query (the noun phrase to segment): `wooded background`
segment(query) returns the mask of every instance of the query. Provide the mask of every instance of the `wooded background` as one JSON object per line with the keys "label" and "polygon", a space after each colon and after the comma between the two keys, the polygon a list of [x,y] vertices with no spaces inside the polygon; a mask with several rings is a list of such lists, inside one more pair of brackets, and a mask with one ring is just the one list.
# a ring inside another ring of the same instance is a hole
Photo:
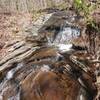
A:
{"label": "wooded background", "polygon": [[14,12],[18,11],[19,12],[31,12],[35,10],[38,10],[52,7],[61,6],[66,6],[67,2],[69,1],[70,2],[74,0],[0,0],[0,12]]}

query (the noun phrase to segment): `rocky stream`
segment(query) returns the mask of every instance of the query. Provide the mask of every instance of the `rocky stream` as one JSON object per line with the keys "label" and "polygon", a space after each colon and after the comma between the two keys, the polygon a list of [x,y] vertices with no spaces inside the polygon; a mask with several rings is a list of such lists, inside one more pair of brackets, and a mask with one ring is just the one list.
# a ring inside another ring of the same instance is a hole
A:
{"label": "rocky stream", "polygon": [[[98,93],[97,84],[97,76],[99,76],[99,71],[100,69],[97,70],[98,67],[96,67],[100,62],[95,63],[94,59],[96,55],[100,54],[99,48],[97,46],[96,50],[98,50],[98,54],[96,54],[94,58],[90,55],[89,50],[89,43],[88,34],[83,35],[82,33],[84,29],[82,25],[79,24],[83,21],[82,17],[78,17],[74,12],[70,11],[56,11],[58,12],[54,12],[46,14],[42,16],[23,32],[17,34],[24,34],[21,38],[17,38],[9,41],[3,46],[1,50],[2,50],[4,54],[0,59],[0,100],[100,100],[100,98],[98,94],[98,99],[95,99]],[[97,36],[96,42],[99,42],[98,46],[99,44],[100,46],[100,41],[99,41],[100,37]],[[99,86],[100,84],[100,80],[98,84]]]}

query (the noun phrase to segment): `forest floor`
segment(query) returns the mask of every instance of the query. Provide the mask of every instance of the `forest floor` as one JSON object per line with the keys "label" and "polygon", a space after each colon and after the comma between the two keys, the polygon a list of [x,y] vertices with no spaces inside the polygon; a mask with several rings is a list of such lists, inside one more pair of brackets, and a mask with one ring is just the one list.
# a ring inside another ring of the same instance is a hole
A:
{"label": "forest floor", "polygon": [[12,38],[13,36],[17,35],[18,32],[23,30],[32,23],[32,18],[31,14],[27,14],[23,13],[25,14],[18,13],[20,14],[16,13],[14,14],[8,13],[6,14],[0,13],[0,47],[2,47],[5,43],[6,42]]}
{"label": "forest floor", "polygon": [[[4,15],[4,13],[0,13],[0,49],[2,49],[2,48],[6,43],[7,42],[10,40],[10,41],[14,39],[15,39],[15,38],[18,34],[16,33],[20,33],[18,32],[25,30],[25,28],[29,26],[32,22],[32,15],[30,14],[15,13],[13,14],[9,13],[5,13]],[[0,52],[2,52],[1,50]]]}

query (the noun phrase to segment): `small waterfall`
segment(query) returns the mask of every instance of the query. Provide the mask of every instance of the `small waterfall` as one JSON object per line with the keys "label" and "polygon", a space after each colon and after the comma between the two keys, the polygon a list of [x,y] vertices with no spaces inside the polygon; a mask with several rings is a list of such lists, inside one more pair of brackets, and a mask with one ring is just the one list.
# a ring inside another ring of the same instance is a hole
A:
{"label": "small waterfall", "polygon": [[56,37],[54,41],[54,43],[57,43],[60,44],[58,43],[63,44],[67,44],[72,43],[73,39],[75,39],[79,37],[80,35],[80,30],[77,28],[73,28],[69,26],[70,27],[63,27],[62,31],[61,29],[60,31]]}
{"label": "small waterfall", "polygon": [[71,50],[73,39],[75,39],[79,38],[80,34],[81,34],[80,29],[79,29],[75,27],[67,26],[69,27],[65,26],[61,26],[61,27],[59,32],[54,34],[56,36],[54,37],[50,38],[52,37],[47,37],[47,39],[48,43],[46,43],[50,46],[54,46],[57,47],[59,51],[64,52]]}
{"label": "small waterfall", "polygon": [[[63,85],[59,88],[64,88],[63,87],[64,85],[65,84],[67,86],[67,84],[70,88],[72,82],[73,87],[69,89],[71,89],[75,87],[75,92],[71,90],[71,92],[75,93],[77,88],[81,86],[75,86],[76,85],[80,85],[84,87],[76,92],[79,92],[79,94],[74,94],[76,95],[69,97],[72,98],[78,95],[79,95],[78,99],[75,99],[76,100],[91,100],[86,98],[88,98],[87,95],[92,93],[86,93],[88,92],[84,89],[83,88],[85,87],[85,83],[81,83],[85,80],[83,79],[82,81],[80,77],[77,80],[75,76],[75,81],[71,80],[71,76],[69,81],[69,78],[70,73],[77,76],[87,77],[87,76],[83,75],[85,76],[80,75],[81,71],[81,70],[74,71],[71,66],[76,66],[78,69],[80,66],[77,67],[78,64],[82,66],[80,67],[85,67],[77,61],[76,62],[77,58],[76,56],[71,59],[70,55],[74,50],[72,49],[73,45],[73,40],[77,39],[80,37],[81,33],[79,28],[72,26],[73,25],[69,23],[64,21],[64,24],[62,24],[63,22],[61,18],[61,20],[58,24],[59,18],[61,14],[57,13],[59,14],[55,17],[58,17],[58,19],[54,17],[54,19],[52,19],[53,25],[52,23],[50,24],[51,20],[48,22],[50,25],[47,25],[49,24],[43,26],[43,32],[41,32],[45,34],[39,34],[37,33],[38,29],[34,26],[37,29],[32,29],[34,30],[33,33],[35,37],[35,34],[38,38],[34,39],[34,41],[28,41],[28,43],[25,42],[25,47],[27,48],[29,46],[29,52],[25,52],[18,54],[17,55],[17,56],[9,60],[16,62],[17,62],[16,66],[13,65],[12,68],[8,68],[8,70],[4,72],[2,73],[4,73],[2,81],[0,83],[0,100],[33,100],[31,99],[37,100],[37,99],[31,98],[31,94],[34,98],[34,94],[35,92],[41,94],[42,94],[40,90],[45,87],[47,91],[53,94],[50,89],[54,85],[55,85],[55,80],[57,84],[58,83],[61,81],[64,83],[64,84],[60,83]],[[49,20],[49,18],[53,15],[51,14],[47,17],[46,15],[45,18],[40,19],[35,23],[33,24],[37,26],[39,23],[39,29],[45,23],[45,20]],[[47,75],[47,73],[50,73],[51,77],[57,75],[59,77],[49,81],[48,75],[46,78],[47,78],[46,81],[43,81],[45,78],[45,75]],[[66,75],[66,71],[68,75],[69,76],[64,77],[63,78],[64,80],[59,80],[58,82],[58,78],[60,78],[59,74],[60,70],[62,74]],[[40,44],[43,39],[47,42],[42,42],[44,43],[40,45]],[[60,89],[56,86],[57,87],[51,89],[57,90]],[[68,89],[67,87],[65,88],[62,90],[64,90],[64,97],[66,92],[64,89]],[[13,49],[10,49],[10,52],[15,53]],[[57,94],[58,91],[54,91],[54,95]],[[66,77],[68,78],[68,81],[64,82],[66,79]],[[78,84],[73,84],[76,80]],[[55,70],[54,69],[57,69],[58,70],[56,74]],[[42,76],[37,78],[37,77],[39,74]],[[19,57],[22,57],[20,61],[19,59],[18,61],[16,60],[21,58]],[[18,51],[20,49],[16,49],[17,53]],[[35,90],[36,87],[40,89]],[[48,87],[48,84],[50,84],[49,89]],[[41,81],[37,81],[39,80],[37,79],[41,79]],[[43,97],[44,95],[46,93],[43,93]],[[53,68],[51,67],[56,67],[53,69]],[[82,75],[84,71],[82,71]],[[41,71],[42,72],[44,73],[41,74]],[[42,84],[41,82],[42,80],[43,82]],[[32,45],[33,46],[30,46],[28,45]],[[57,21],[54,20],[57,19]],[[43,89],[42,93],[44,91]],[[63,99],[61,100],[65,100],[65,99]],[[74,99],[71,99],[69,100],[72,100]],[[37,34],[34,33],[36,32]],[[28,55],[30,56],[25,56]],[[36,80],[36,85],[35,83]],[[52,84],[53,82],[53,85],[51,85]],[[40,99],[43,100],[45,99]],[[54,99],[57,100],[59,99]],[[56,26],[55,24],[56,22]],[[35,48],[35,52],[34,50]],[[68,58],[68,62],[67,60]],[[63,74],[62,72],[63,70]],[[38,86],[39,84],[39,88]]]}

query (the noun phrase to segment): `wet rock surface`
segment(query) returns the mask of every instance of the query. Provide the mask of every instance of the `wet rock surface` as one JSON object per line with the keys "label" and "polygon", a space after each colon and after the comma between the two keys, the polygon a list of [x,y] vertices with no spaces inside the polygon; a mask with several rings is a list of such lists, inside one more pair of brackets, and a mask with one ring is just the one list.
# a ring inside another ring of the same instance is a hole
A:
{"label": "wet rock surface", "polygon": [[[0,100],[93,100],[96,94],[97,90],[95,84],[96,80],[96,76],[95,76],[92,68],[94,67],[90,62],[91,60],[89,56],[84,48],[84,45],[81,45],[81,43],[77,46],[75,45],[79,43],[74,44],[74,41],[78,41],[81,37],[80,28],[74,26],[74,21],[76,21],[75,17],[74,16],[71,20],[70,18],[69,13],[62,12],[58,12],[58,13],[51,14],[50,17],[46,18],[48,20],[44,21],[45,18],[42,19],[43,23],[41,22],[39,26],[41,26],[36,29],[36,35],[31,35],[25,36],[25,38],[13,40],[7,43],[2,49],[3,51],[4,49],[4,54],[0,60]],[[37,23],[38,25],[38,20],[33,27],[31,29],[35,30],[36,26]],[[27,34],[30,31],[26,31]]]}

